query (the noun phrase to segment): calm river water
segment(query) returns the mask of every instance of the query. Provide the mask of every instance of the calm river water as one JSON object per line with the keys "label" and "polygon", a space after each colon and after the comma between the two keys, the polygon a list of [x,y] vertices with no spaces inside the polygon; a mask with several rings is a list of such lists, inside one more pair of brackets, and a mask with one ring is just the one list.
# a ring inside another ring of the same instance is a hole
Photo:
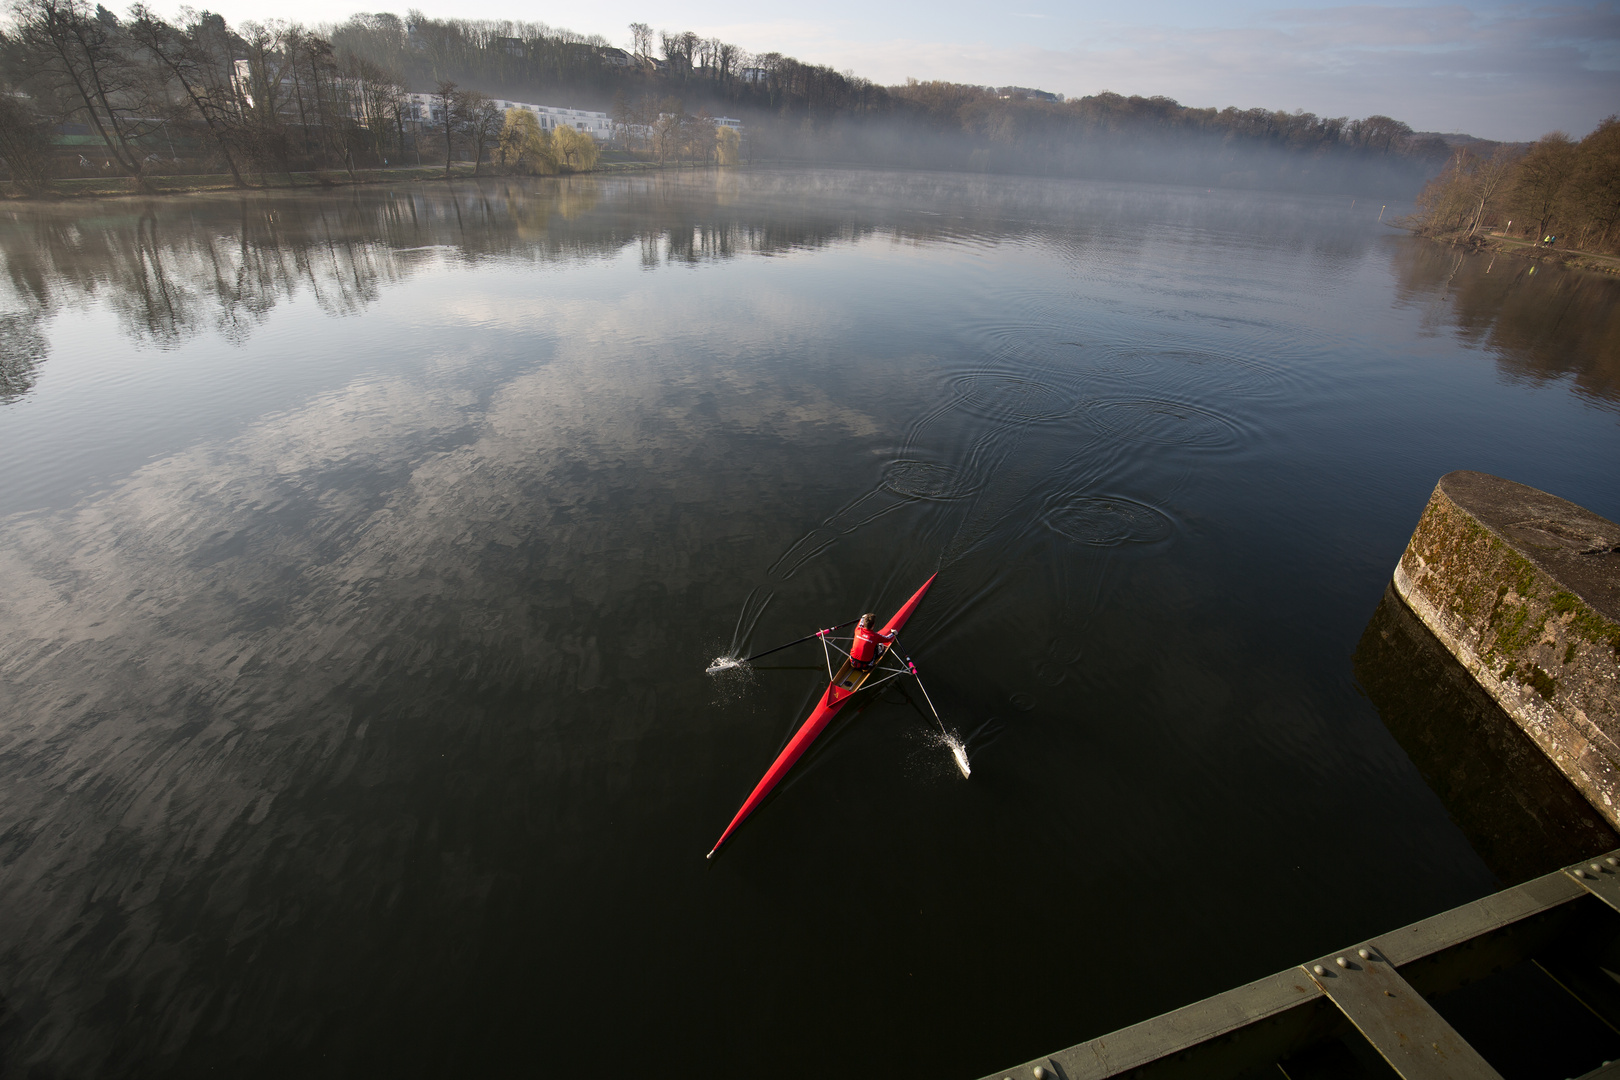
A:
{"label": "calm river water", "polygon": [[[1461,254],[1379,225],[1380,201],[927,174],[758,171],[4,207],[0,347],[0,1073],[27,1077],[612,1074],[973,1076],[1101,1033],[1494,890],[1499,882],[1361,691],[1351,658],[1435,480],[1455,467],[1505,474],[1620,518],[1620,281]],[[886,614],[937,569],[940,579],[904,636],[936,705],[970,745],[972,779],[959,777],[914,692],[888,691],[836,727],[712,863],[703,856],[825,682],[814,646],[779,654],[744,678],[703,674],[717,653],[772,645],[873,609]]]}

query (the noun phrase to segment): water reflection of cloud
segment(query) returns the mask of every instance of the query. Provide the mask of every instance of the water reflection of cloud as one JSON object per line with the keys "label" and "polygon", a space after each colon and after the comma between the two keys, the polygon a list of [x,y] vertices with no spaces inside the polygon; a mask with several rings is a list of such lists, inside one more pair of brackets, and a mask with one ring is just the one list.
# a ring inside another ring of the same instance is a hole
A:
{"label": "water reflection of cloud", "polygon": [[[696,317],[648,365],[635,347],[636,325],[599,306],[573,302],[548,309],[571,343],[546,362],[521,369],[480,397],[452,375],[467,355],[447,356],[424,376],[369,378],[257,423],[235,438],[193,446],[142,467],[109,492],[75,508],[0,522],[0,715],[0,756],[31,763],[0,791],[0,831],[10,865],[0,885],[0,953],[17,959],[18,989],[77,1024],[47,1059],[92,1072],[115,1038],[131,1038],[120,1012],[95,1020],[107,964],[83,953],[95,940],[123,940],[133,1001],[170,1005],[212,978],[200,960],[209,943],[250,938],[263,906],[235,889],[206,887],[185,921],[171,918],[178,895],[211,882],[243,878],[276,849],[311,845],[341,862],[355,839],[327,831],[366,824],[329,808],[330,792],[365,789],[404,765],[370,758],[377,736],[352,706],[404,671],[458,686],[542,682],[564,696],[604,685],[616,663],[608,641],[581,631],[579,613],[616,602],[624,581],[656,576],[675,591],[691,583],[690,544],[654,542],[685,532],[682,507],[720,507],[739,496],[721,457],[739,432],[785,447],[806,426],[839,438],[873,433],[873,419],[818,392],[737,368],[710,376]],[[153,1025],[150,1048],[185,1037],[172,1016]],[[582,768],[578,746],[539,769]],[[587,753],[622,754],[623,739],[590,744]],[[573,332],[591,326],[604,351]],[[717,408],[712,378],[725,382]]]}

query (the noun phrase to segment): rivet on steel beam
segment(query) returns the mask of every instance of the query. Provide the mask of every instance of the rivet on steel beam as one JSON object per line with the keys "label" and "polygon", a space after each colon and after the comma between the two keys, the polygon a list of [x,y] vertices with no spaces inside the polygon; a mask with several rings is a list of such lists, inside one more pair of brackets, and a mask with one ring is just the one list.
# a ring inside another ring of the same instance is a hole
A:
{"label": "rivet on steel beam", "polygon": [[1578,878],[1584,878],[1586,875],[1584,871],[1579,868],[1575,868],[1573,871],[1574,876]]}
{"label": "rivet on steel beam", "polygon": [[1601,873],[1602,868],[1598,863],[1590,864],[1590,870],[1595,874]]}
{"label": "rivet on steel beam", "polygon": [[1318,964],[1312,967],[1313,973],[1319,976],[1326,974],[1326,970],[1322,965]]}
{"label": "rivet on steel beam", "polygon": [[1366,948],[1362,948],[1358,950],[1358,956],[1363,960],[1371,960],[1371,952]]}
{"label": "rivet on steel beam", "polygon": [[1610,856],[1604,860],[1610,867],[1620,867],[1620,859]]}
{"label": "rivet on steel beam", "polygon": [[1336,959],[1335,963],[1342,969],[1348,969],[1349,964],[1346,958],[1341,956]]}
{"label": "rivet on steel beam", "polygon": [[1041,1066],[1035,1066],[1033,1070],[1033,1075],[1036,1080],[1044,1080],[1049,1075],[1046,1069]]}

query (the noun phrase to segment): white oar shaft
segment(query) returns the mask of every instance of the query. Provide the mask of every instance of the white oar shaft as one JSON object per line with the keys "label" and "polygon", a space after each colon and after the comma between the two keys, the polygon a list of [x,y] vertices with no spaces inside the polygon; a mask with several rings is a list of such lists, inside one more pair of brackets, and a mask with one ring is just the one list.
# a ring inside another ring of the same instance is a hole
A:
{"label": "white oar shaft", "polygon": [[906,657],[904,662],[910,673],[916,681],[918,687],[922,692],[931,710],[942,733],[949,739],[949,734],[944,727],[943,722],[927,691],[921,680],[914,663],[910,657]]}
{"label": "white oar shaft", "polygon": [[816,632],[801,638],[752,655],[741,659],[739,662],[746,663],[773,653],[816,638],[825,636],[835,630],[849,626],[856,620],[852,620],[843,624]]}

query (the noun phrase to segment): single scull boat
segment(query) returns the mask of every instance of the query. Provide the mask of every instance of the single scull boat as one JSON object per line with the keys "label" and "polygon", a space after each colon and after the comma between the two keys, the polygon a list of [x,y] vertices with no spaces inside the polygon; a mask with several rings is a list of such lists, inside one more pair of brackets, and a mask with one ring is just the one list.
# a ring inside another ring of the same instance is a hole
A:
{"label": "single scull boat", "polygon": [[[873,686],[904,674],[917,675],[914,665],[893,655],[893,647],[899,631],[917,608],[937,574],[930,577],[880,630],[872,631],[865,616],[857,628],[850,653],[836,675],[831,675],[828,687],[817,705],[757,784],[706,857],[711,858],[732,833],[763,801],[854,694],[866,686],[873,675],[881,672],[883,677],[871,682]],[[820,631],[815,636],[826,646],[831,631]],[[879,668],[885,658],[899,667]]]}

